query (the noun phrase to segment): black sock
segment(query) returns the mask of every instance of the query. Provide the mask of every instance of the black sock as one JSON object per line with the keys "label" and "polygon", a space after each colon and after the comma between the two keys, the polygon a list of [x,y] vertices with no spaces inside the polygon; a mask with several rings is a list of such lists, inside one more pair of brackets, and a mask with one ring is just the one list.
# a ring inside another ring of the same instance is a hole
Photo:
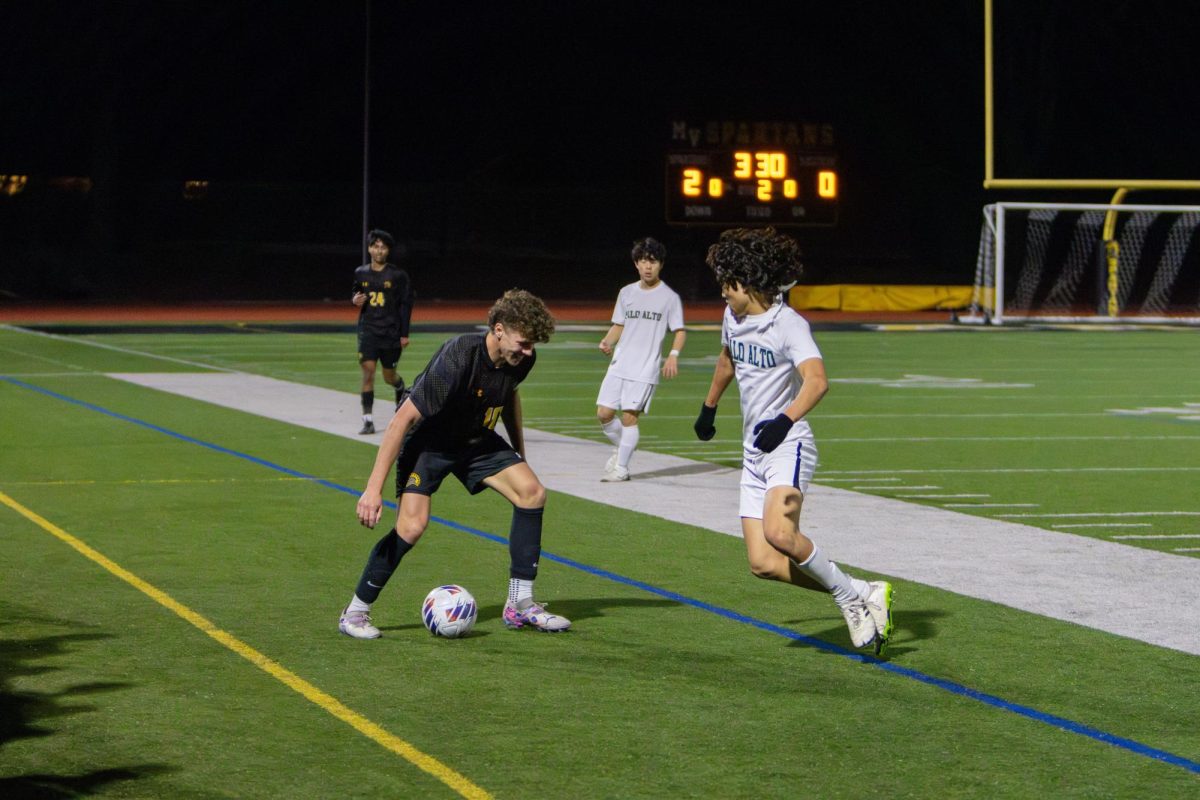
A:
{"label": "black sock", "polygon": [[510,577],[525,580],[532,580],[536,579],[539,558],[544,508],[525,509],[514,506],[509,541],[511,565],[510,570]]}
{"label": "black sock", "polygon": [[373,409],[374,391],[369,391],[367,392],[362,392],[360,396],[362,408],[364,414],[371,414]]}
{"label": "black sock", "polygon": [[396,400],[397,404],[402,403],[408,393],[403,378],[397,377],[397,382],[394,387]]}
{"label": "black sock", "polygon": [[373,547],[355,592],[358,598],[367,603],[374,603],[404,556],[413,546],[402,539],[393,528]]}

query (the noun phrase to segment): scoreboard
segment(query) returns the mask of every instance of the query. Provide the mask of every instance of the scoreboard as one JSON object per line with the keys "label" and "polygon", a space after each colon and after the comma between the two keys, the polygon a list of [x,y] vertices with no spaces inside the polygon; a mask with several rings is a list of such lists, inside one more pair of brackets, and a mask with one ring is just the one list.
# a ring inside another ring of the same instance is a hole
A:
{"label": "scoreboard", "polygon": [[760,225],[835,225],[838,215],[839,184],[832,126],[781,122],[710,122],[697,125],[677,121],[671,124],[672,137],[666,160],[666,221],[670,224]]}

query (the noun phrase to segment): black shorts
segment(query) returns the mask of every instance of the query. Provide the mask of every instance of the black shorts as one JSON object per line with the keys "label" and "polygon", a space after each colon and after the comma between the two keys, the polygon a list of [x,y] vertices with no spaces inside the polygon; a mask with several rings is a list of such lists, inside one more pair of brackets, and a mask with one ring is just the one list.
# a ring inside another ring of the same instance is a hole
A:
{"label": "black shorts", "polygon": [[360,334],[358,338],[358,359],[360,363],[367,361],[377,361],[386,369],[394,369],[401,356],[402,351],[398,341],[369,334]]}
{"label": "black shorts", "polygon": [[523,460],[499,434],[489,430],[482,440],[463,448],[438,450],[427,444],[423,447],[419,436],[407,439],[397,460],[396,479],[396,497],[408,492],[429,496],[436,492],[447,475],[453,473],[471,494],[477,494],[485,488],[484,480]]}

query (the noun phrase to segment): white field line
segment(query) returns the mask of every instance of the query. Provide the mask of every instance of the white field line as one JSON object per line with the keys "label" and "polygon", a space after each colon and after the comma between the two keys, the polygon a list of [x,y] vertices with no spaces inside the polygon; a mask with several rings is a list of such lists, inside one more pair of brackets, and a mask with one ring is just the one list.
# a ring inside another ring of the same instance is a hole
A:
{"label": "white field line", "polygon": [[1109,538],[1113,539],[1124,540],[1130,539],[1135,540],[1163,540],[1186,539],[1200,539],[1200,534],[1183,534],[1141,535],[1131,534],[1129,535],[1116,535]]}
{"label": "white field line", "polygon": [[[895,497],[903,499],[954,499],[977,498],[985,498],[991,496],[988,494],[982,494],[963,493],[959,494],[896,494]],[[855,489],[860,487],[851,487]]]}
{"label": "white field line", "polygon": [[165,356],[93,341],[79,336],[64,336],[12,326],[5,325],[0,327],[4,329],[78,345],[82,345],[150,358],[188,366],[228,373],[235,373],[238,371],[203,363]]}
{"label": "white field line", "polygon": [[1119,528],[1142,527],[1152,527],[1152,523],[1121,523],[1089,523],[1067,524],[1054,524],[1050,526],[1055,529],[1103,528]]}
{"label": "white field line", "polygon": [[[980,509],[985,508],[1008,508],[1017,507],[1034,508],[1040,505],[1035,503],[946,503],[942,505],[946,508]],[[1004,517],[1009,515],[1000,515]]]}
{"label": "white field line", "polygon": [[1008,518],[1088,518],[1121,517],[1166,516],[1200,516],[1200,511],[1187,511],[1166,510],[1162,511],[1101,512],[1078,512],[1002,514],[998,516]]}
{"label": "white field line", "polygon": [[[1161,596],[1188,596],[1200,578],[1200,559],[1070,534],[816,484],[812,485],[803,509],[802,525],[823,549],[852,572],[889,575],[1200,656],[1200,608],[1185,603],[1180,625],[1162,625]],[[598,478],[612,446],[531,429],[525,431],[529,460],[548,489],[707,530],[740,537],[740,521],[737,516],[740,470],[652,452],[636,453],[633,481],[603,484]],[[112,375],[136,384],[377,445],[381,434],[359,437],[359,396],[247,374],[161,374]],[[553,525],[546,532],[545,549],[556,550]],[[374,455],[363,450],[363,478]],[[730,564],[731,574],[745,574],[745,563]],[[1064,593],[1060,576],[1071,575],[1071,591]],[[389,415],[380,413],[376,423],[382,429]]]}
{"label": "white field line", "polygon": [[1200,440],[1200,435],[1154,435],[1038,436],[923,436],[901,437],[821,437],[821,443],[850,443],[903,442],[915,443],[932,442],[986,442],[1077,441],[1189,441]]}

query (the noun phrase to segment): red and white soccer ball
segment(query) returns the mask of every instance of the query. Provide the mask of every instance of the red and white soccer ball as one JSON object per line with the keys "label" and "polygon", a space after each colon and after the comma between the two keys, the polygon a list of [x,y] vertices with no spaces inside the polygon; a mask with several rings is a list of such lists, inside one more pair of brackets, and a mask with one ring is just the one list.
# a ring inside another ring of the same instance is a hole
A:
{"label": "red and white soccer ball", "polygon": [[458,638],[464,636],[471,631],[477,618],[478,608],[474,597],[462,586],[451,584],[438,587],[429,592],[422,605],[422,618],[425,625],[432,634],[448,638]]}

